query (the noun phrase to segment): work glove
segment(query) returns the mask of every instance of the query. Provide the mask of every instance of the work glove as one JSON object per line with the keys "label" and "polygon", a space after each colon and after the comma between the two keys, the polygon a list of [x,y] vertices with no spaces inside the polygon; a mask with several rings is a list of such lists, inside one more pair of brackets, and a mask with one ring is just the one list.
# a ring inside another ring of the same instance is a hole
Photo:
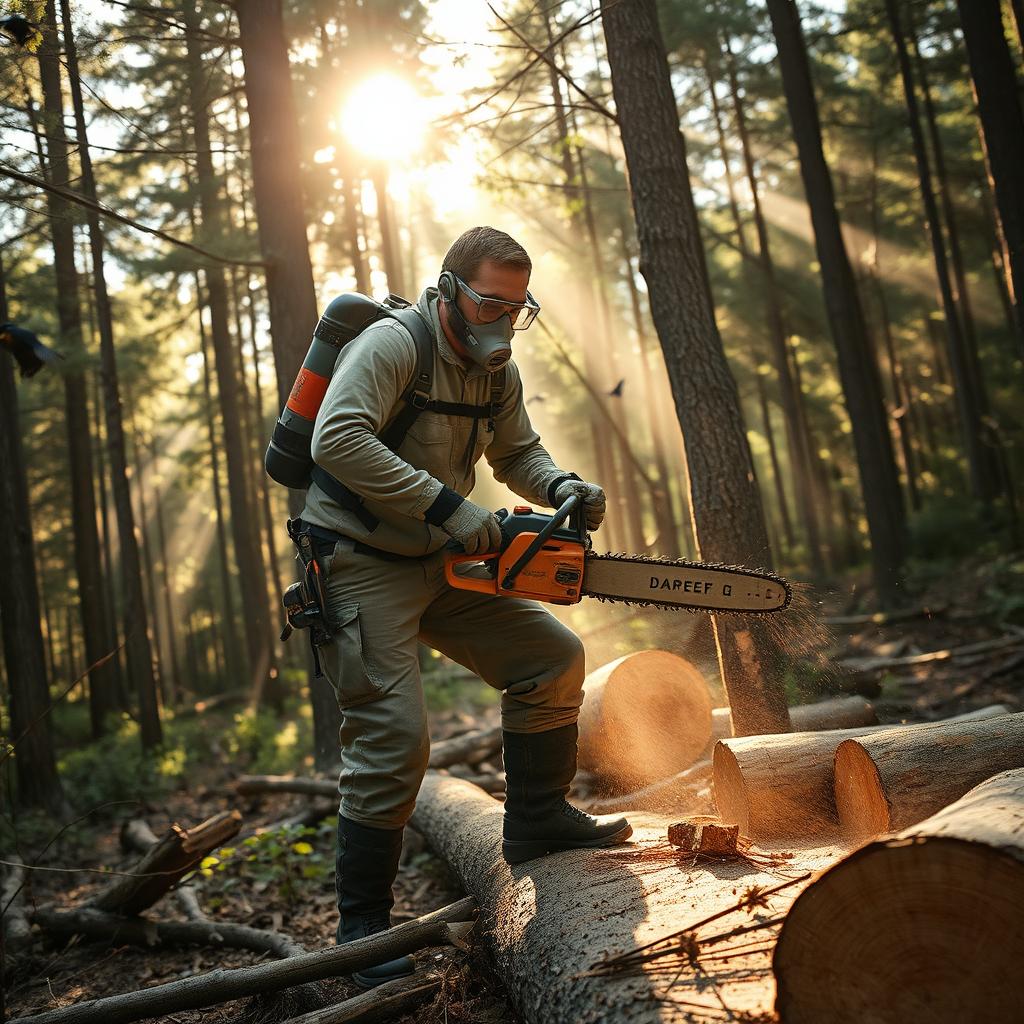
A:
{"label": "work glove", "polygon": [[596,531],[601,524],[605,515],[606,505],[605,491],[598,485],[580,480],[568,479],[559,484],[555,490],[554,495],[556,508],[562,505],[568,497],[575,494],[581,496],[587,530],[591,532]]}
{"label": "work glove", "polygon": [[502,538],[499,521],[491,512],[465,499],[442,524],[441,528],[451,537],[462,544],[465,552],[469,554],[497,551],[501,548]]}

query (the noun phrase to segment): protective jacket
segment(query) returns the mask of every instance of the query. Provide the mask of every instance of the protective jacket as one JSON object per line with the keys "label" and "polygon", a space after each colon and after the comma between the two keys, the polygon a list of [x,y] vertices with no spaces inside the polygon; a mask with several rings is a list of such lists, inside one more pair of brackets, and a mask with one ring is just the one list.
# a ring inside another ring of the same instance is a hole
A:
{"label": "protective jacket", "polygon": [[[395,320],[383,318],[343,348],[315,422],[311,445],[312,460],[362,498],[365,509],[380,522],[371,530],[355,513],[340,506],[314,482],[308,491],[301,518],[383,551],[415,556],[438,551],[449,539],[440,526],[475,485],[475,462],[484,454],[497,480],[536,505],[550,505],[550,485],[569,475],[554,463],[531,424],[524,404],[521,377],[513,360],[506,364],[504,391],[494,420],[477,420],[424,410],[410,427],[397,452],[390,451],[378,438],[402,406],[402,396],[415,373],[416,349],[411,334]],[[426,288],[416,306],[432,327],[435,344],[431,398],[445,402],[483,405],[491,400],[491,375],[479,367],[464,367],[449,343],[439,323],[437,289]]]}

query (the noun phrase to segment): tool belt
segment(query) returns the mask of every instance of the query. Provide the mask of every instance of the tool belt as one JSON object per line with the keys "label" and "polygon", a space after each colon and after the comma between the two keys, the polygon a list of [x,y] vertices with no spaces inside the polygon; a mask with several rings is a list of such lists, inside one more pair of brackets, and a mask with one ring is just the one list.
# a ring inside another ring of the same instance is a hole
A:
{"label": "tool belt", "polygon": [[334,641],[326,615],[326,602],[319,559],[324,553],[322,542],[318,550],[317,539],[310,533],[310,524],[306,524],[299,518],[287,520],[288,533],[297,548],[303,571],[302,578],[287,588],[282,598],[286,616],[286,622],[280,637],[281,641],[287,641],[295,629],[308,629],[315,670],[315,679],[323,677],[319,648]]}

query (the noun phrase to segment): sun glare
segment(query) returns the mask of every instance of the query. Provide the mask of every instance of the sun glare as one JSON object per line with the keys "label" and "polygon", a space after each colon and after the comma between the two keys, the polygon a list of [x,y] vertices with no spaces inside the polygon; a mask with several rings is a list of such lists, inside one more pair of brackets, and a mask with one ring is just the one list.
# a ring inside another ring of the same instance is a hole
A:
{"label": "sun glare", "polygon": [[395,159],[418,150],[422,143],[427,117],[423,101],[412,85],[396,75],[384,72],[363,81],[351,92],[342,109],[340,120],[340,128],[350,142],[366,155],[384,160]]}

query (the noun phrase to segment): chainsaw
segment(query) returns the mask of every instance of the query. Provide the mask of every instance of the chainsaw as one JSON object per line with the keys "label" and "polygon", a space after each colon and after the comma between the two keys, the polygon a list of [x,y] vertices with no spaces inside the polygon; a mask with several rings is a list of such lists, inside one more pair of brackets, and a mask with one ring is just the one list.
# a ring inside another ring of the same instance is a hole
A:
{"label": "chainsaw", "polygon": [[452,587],[493,595],[530,599],[560,605],[575,605],[585,596],[600,600],[678,610],[744,613],[767,613],[785,610],[793,595],[788,582],[770,571],[640,555],[593,553],[579,495],[571,495],[552,516],[537,512],[528,506],[515,506],[510,514],[506,508],[494,513],[501,526],[502,540],[500,551],[468,554],[454,542],[445,552],[445,576]]}

